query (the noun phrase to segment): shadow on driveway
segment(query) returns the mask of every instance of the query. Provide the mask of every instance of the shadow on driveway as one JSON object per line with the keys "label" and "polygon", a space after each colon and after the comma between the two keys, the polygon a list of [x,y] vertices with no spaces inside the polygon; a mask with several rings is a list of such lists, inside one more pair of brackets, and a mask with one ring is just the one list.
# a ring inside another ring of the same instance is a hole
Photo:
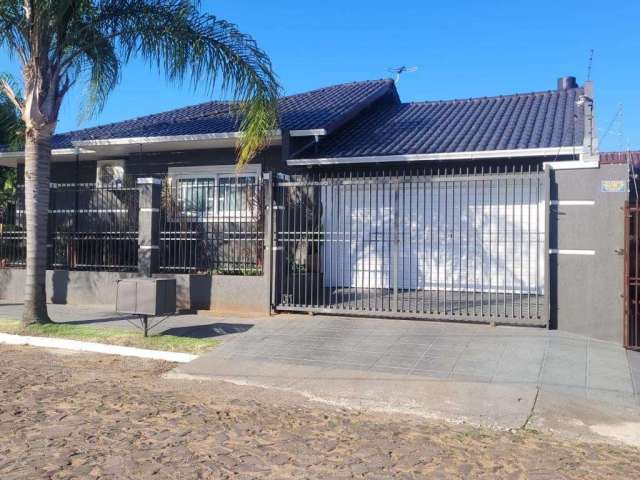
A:
{"label": "shadow on driveway", "polygon": [[193,326],[175,327],[167,329],[162,332],[165,335],[170,335],[182,337],[199,338],[210,338],[249,331],[254,326],[251,324],[223,323],[215,323],[213,324],[205,324]]}

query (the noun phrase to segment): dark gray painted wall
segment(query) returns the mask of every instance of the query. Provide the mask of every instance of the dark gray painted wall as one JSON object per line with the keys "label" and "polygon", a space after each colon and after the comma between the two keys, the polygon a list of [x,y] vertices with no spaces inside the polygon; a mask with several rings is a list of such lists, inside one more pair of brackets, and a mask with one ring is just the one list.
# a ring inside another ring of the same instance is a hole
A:
{"label": "dark gray painted wall", "polygon": [[592,200],[596,202],[593,206],[575,205],[552,206],[550,213],[550,249],[575,250],[595,250],[595,255],[550,254],[551,310],[551,326],[562,330],[618,343],[622,343],[623,295],[624,201],[628,198],[628,193],[602,193],[601,180],[621,180],[626,182],[628,177],[626,165],[602,165],[599,169],[557,170],[551,172],[551,199],[563,201],[572,200]]}
{"label": "dark gray painted wall", "polygon": [[[125,174],[140,176],[156,174],[161,175],[167,173],[170,167],[209,165],[234,165],[236,160],[236,149],[212,149],[210,150],[199,150],[136,154],[116,156],[112,159],[125,159]],[[51,175],[51,181],[55,183],[72,183],[77,181],[81,183],[96,182],[96,160],[86,160],[81,158],[77,165],[75,161],[65,162],[56,162],[52,164]],[[281,147],[271,147],[260,153],[252,162],[262,165],[263,171],[281,171],[286,170],[286,163],[282,160]],[[20,184],[24,176],[23,165],[19,165],[18,174]]]}

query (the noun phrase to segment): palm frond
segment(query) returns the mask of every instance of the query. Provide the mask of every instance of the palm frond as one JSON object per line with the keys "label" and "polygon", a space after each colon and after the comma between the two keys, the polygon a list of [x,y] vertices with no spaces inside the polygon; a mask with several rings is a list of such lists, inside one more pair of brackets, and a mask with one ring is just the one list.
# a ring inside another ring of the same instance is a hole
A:
{"label": "palm frond", "polygon": [[[9,150],[20,150],[24,145],[24,124],[17,109],[11,100],[0,92],[0,145]],[[15,91],[18,92],[17,88],[9,75],[0,75],[6,81],[12,84]]]}
{"label": "palm frond", "polygon": [[243,134],[238,151],[239,164],[243,164],[251,160],[259,150],[267,145],[270,134],[278,124],[277,104],[280,88],[269,58],[252,37],[243,33],[233,24],[201,11],[197,0],[0,0],[0,45],[20,57],[24,72],[35,72],[38,91],[34,98],[32,86],[25,90],[28,103],[37,101],[45,122],[55,125],[60,106],[68,89],[84,80],[88,86],[81,118],[85,118],[100,111],[120,79],[121,66],[134,58],[140,58],[155,67],[171,81],[179,83],[187,81],[210,92],[220,90],[238,103],[238,125]]}
{"label": "palm frond", "polygon": [[280,88],[268,56],[258,46],[253,38],[239,31],[235,25],[199,11],[196,3],[182,0],[104,0],[101,7],[101,14],[110,25],[107,29],[117,33],[118,45],[124,58],[141,57],[167,76],[168,80],[180,82],[187,80],[198,86],[204,85],[212,93],[217,86],[242,105],[241,111],[243,115],[240,125],[243,135],[239,151],[239,163],[243,164],[251,160],[259,150],[268,144],[269,135],[277,126],[277,100]]}

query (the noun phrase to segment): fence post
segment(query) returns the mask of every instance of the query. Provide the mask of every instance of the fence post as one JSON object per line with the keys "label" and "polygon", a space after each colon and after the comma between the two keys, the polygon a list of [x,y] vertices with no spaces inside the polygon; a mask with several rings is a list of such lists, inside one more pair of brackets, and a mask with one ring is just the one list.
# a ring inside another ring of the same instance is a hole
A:
{"label": "fence post", "polygon": [[268,289],[268,293],[265,308],[266,312],[271,316],[273,303],[272,301],[274,286],[273,249],[273,195],[273,180],[272,173],[264,173],[263,177],[264,199],[264,231],[263,273]]}
{"label": "fence post", "polygon": [[159,221],[161,197],[161,180],[156,178],[140,178],[136,180],[139,193],[138,251],[138,270],[141,275],[151,277],[153,273],[157,273],[159,268]]}

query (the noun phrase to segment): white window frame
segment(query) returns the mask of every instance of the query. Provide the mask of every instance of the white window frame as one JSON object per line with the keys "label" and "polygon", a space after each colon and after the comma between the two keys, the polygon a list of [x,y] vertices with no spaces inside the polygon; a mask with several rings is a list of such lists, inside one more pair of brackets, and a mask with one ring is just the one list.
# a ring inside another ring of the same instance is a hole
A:
{"label": "white window frame", "polygon": [[100,179],[100,172],[102,167],[118,167],[122,169],[122,183],[124,186],[125,166],[125,161],[122,159],[113,159],[109,160],[97,160],[96,165],[96,187],[105,187],[108,185],[103,185]]}
{"label": "white window frame", "polygon": [[[215,191],[219,192],[219,182],[220,178],[240,177],[251,177],[255,179],[256,186],[261,178],[261,165],[248,165],[238,172],[235,165],[211,165],[209,166],[177,167],[170,167],[168,170],[168,180],[178,195],[178,181],[183,180],[196,180],[201,178],[212,179]],[[206,217],[203,212],[180,212],[184,215],[192,215],[201,218],[202,221],[222,222],[240,218],[251,218],[257,215],[256,209],[224,210],[219,210],[219,193],[214,199],[213,204],[213,208]]]}

